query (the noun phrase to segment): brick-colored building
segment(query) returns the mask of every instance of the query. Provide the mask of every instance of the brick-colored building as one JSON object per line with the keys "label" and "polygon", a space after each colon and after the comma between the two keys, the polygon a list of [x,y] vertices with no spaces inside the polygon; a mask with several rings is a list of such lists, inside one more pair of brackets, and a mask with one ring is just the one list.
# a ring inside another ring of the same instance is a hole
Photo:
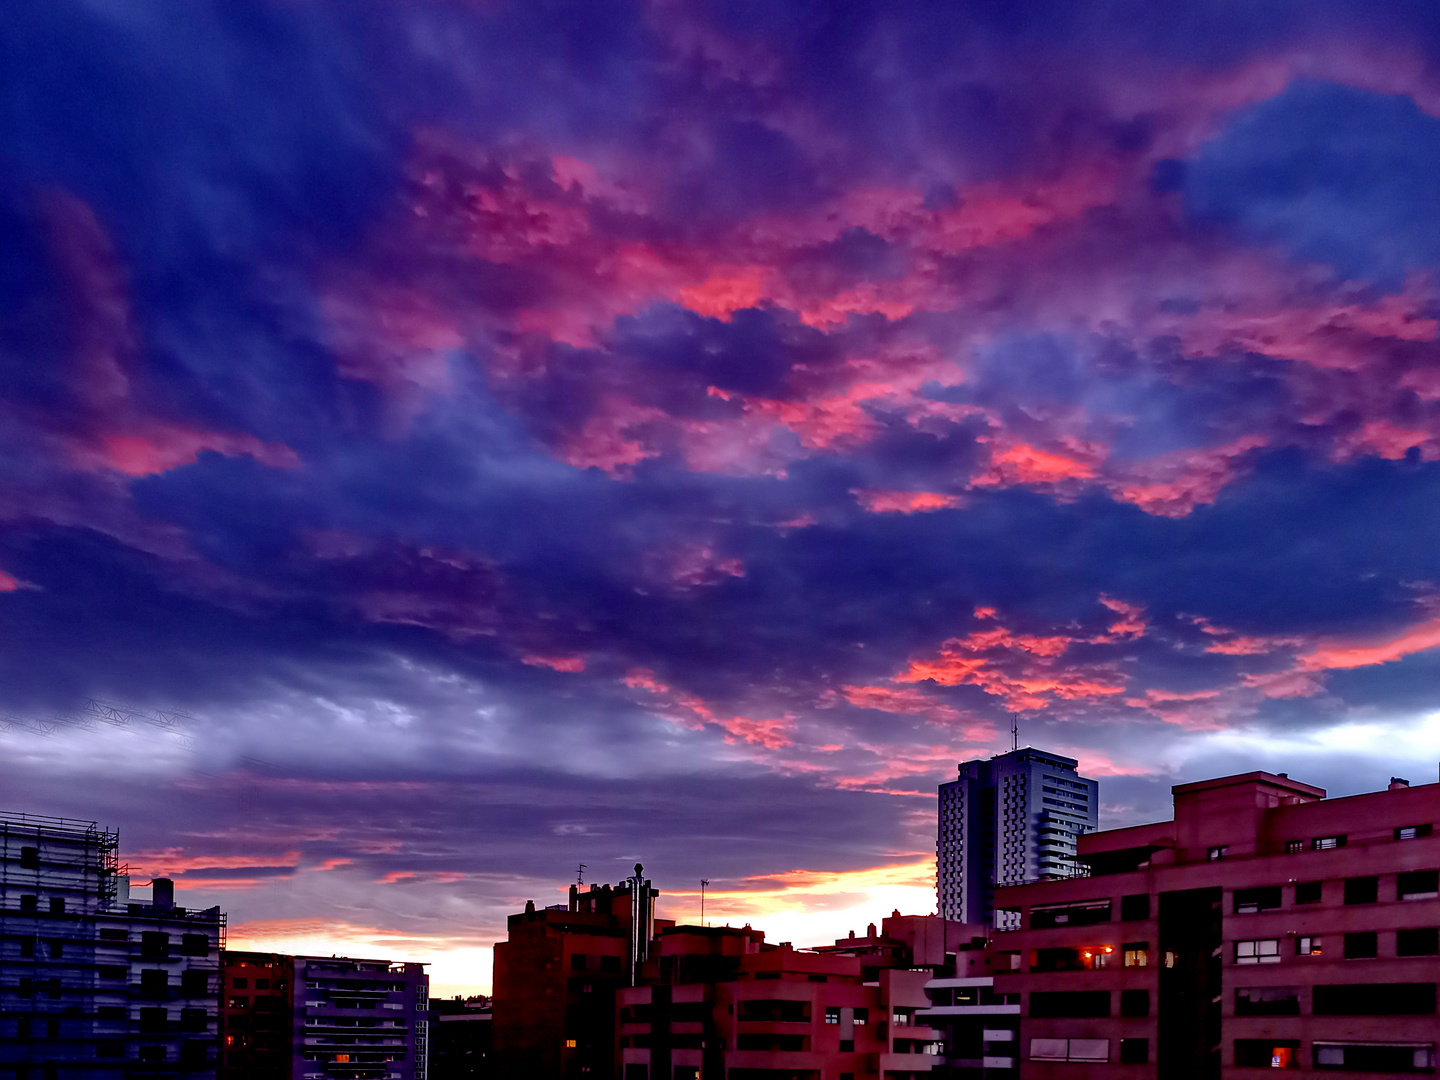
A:
{"label": "brick-colored building", "polygon": [[1285,1068],[1301,1074],[1371,1077],[1434,1072],[1437,1038],[1436,987],[1440,972],[1440,838],[1440,784],[1414,787],[1395,779],[1387,790],[1339,799],[1283,775],[1254,772],[1174,787],[1175,820],[1081,836],[1078,854],[1091,876],[999,889],[996,904],[1017,914],[1022,928],[997,935],[992,950],[997,992],[1021,994],[1021,1080],[1158,1077],[1175,1080],[1244,1077],[1254,1068]]}
{"label": "brick-colored building", "polygon": [[279,954],[228,950],[221,956],[221,974],[219,1080],[291,1080],[293,1050],[294,976],[293,956]]}

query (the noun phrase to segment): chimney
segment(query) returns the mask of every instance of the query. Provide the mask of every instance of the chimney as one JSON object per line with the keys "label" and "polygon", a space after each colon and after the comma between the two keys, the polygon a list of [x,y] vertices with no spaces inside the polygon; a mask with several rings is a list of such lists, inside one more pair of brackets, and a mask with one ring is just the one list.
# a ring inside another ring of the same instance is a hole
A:
{"label": "chimney", "polygon": [[876,927],[873,922],[868,924],[867,929],[867,937],[873,940],[876,936]]}
{"label": "chimney", "polygon": [[1387,790],[1396,790],[1409,788],[1410,784],[1408,780],[1401,778],[1392,776]]}
{"label": "chimney", "polygon": [[568,901],[568,911],[575,912],[578,910],[578,889],[577,885],[573,884],[569,886]]}
{"label": "chimney", "polygon": [[159,910],[172,910],[174,906],[174,884],[172,879],[166,878],[155,878],[152,883],[152,907]]}
{"label": "chimney", "polygon": [[533,900],[527,900],[525,907],[525,914],[535,914],[535,905]]}

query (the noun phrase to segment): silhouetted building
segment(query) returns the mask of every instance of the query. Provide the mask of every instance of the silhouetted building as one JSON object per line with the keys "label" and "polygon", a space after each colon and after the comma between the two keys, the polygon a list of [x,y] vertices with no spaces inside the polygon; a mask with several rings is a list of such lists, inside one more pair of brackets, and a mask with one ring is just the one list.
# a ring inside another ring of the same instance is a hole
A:
{"label": "silhouetted building", "polygon": [[497,1075],[508,1080],[609,1080],[614,1070],[614,991],[635,981],[637,969],[646,962],[656,928],[672,926],[674,922],[654,919],[654,899],[658,894],[636,866],[636,875],[618,887],[592,884],[586,892],[572,886],[568,903],[537,910],[531,901],[523,913],[508,917],[508,941],[497,943],[494,952],[493,1040]]}
{"label": "silhouetted building", "polygon": [[294,974],[293,957],[281,954],[225,950],[221,957],[219,1080],[291,1080],[293,1058]]}
{"label": "silhouetted building", "polygon": [[486,998],[458,999],[432,999],[431,1053],[430,1080],[489,1080],[494,1075],[492,1051],[493,1041],[493,1011],[490,999]]}
{"label": "silhouetted building", "polygon": [[69,1078],[214,1077],[219,956],[226,920],[217,907],[196,912],[174,904],[173,882],[155,879],[150,903],[130,900],[128,880],[117,867],[118,834],[86,821],[21,814],[0,814],[0,1062],[14,1077]]}
{"label": "silhouetted building", "polygon": [[1075,874],[1076,837],[1098,826],[1098,782],[1078,775],[1077,760],[1026,747],[986,760],[976,759],[959,764],[957,779],[940,786],[937,840],[937,893],[939,913],[948,919],[987,926],[994,925],[993,902],[995,886]]}
{"label": "silhouetted building", "polygon": [[1436,994],[1440,964],[1440,784],[1413,788],[1398,779],[1385,791],[1337,799],[1284,775],[1253,772],[1174,787],[1175,820],[1081,836],[1078,855],[1092,876],[999,889],[996,906],[1010,910],[1022,929],[997,935],[993,955],[998,992],[1021,995],[1021,1077],[1193,1080],[1242,1077],[1258,1067],[1373,1076],[1434,1072],[1437,1035]]}

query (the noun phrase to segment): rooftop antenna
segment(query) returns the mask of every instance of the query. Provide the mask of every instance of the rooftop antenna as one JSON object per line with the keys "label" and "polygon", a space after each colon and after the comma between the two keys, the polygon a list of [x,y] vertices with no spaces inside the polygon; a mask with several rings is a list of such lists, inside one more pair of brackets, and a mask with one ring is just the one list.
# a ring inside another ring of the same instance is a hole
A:
{"label": "rooftop antenna", "polygon": [[1019,747],[1018,722],[1018,718],[1012,718],[1012,751],[1018,751]]}
{"label": "rooftop antenna", "polygon": [[709,879],[701,879],[700,919],[702,927],[705,925],[704,913],[705,895],[705,890],[709,883]]}
{"label": "rooftop antenna", "polygon": [[577,869],[577,884],[583,884],[583,873],[587,866],[587,864],[579,863]]}

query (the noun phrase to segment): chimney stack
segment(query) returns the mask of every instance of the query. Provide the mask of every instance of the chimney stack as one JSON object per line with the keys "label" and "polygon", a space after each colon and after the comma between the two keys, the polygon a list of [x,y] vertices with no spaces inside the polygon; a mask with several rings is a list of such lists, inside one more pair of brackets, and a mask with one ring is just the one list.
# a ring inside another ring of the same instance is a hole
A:
{"label": "chimney stack", "polygon": [[174,884],[172,879],[166,878],[155,878],[152,883],[152,907],[159,910],[172,910],[174,906]]}

